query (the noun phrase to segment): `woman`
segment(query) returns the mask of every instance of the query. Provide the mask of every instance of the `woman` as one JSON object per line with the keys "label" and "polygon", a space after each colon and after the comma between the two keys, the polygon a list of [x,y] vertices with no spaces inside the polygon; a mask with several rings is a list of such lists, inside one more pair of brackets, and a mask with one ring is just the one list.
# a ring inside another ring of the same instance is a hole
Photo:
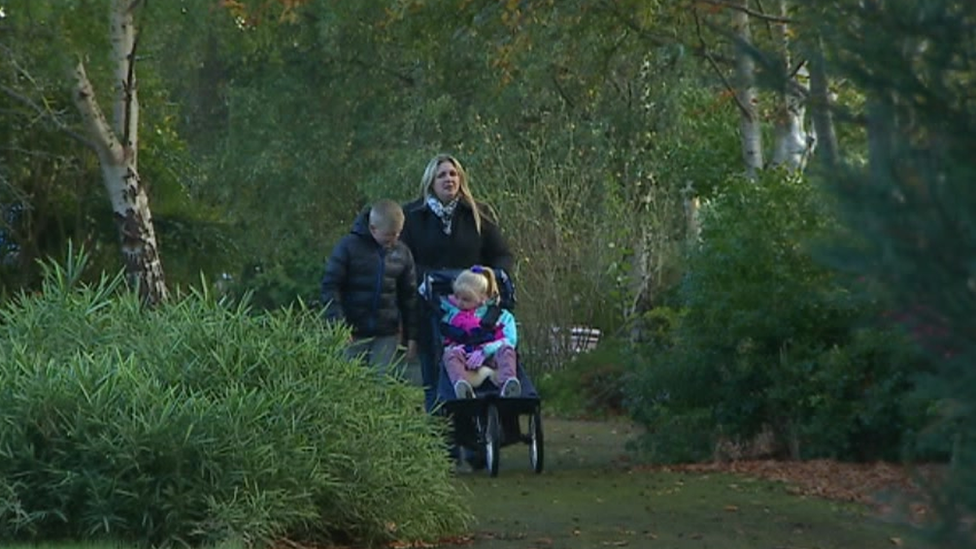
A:
{"label": "woman", "polygon": [[[472,195],[465,170],[457,159],[447,154],[439,154],[429,161],[421,180],[420,198],[404,206],[405,222],[400,238],[410,249],[414,257],[418,280],[423,281],[428,270],[465,269],[475,265],[484,265],[511,272],[513,258],[495,220],[486,206],[477,202]],[[418,322],[418,350],[425,393],[425,404],[429,412],[435,404],[439,369],[435,363],[431,329],[429,322]]]}

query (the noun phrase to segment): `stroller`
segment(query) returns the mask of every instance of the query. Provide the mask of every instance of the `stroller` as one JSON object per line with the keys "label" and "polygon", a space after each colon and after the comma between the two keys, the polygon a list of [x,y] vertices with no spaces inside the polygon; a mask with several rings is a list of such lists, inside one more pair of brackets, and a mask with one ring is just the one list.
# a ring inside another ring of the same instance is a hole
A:
{"label": "stroller", "polygon": [[[493,478],[498,475],[500,452],[502,447],[522,442],[529,445],[531,467],[537,473],[542,473],[544,460],[541,402],[537,393],[520,362],[516,371],[522,388],[520,397],[502,398],[498,387],[489,379],[475,389],[475,399],[458,399],[449,379],[442,359],[443,339],[440,323],[440,299],[451,293],[453,281],[459,270],[428,271],[420,288],[427,320],[432,323],[433,344],[435,363],[439,365],[437,396],[441,405],[438,409],[452,420],[452,442],[457,446],[474,451],[474,462],[483,466]],[[502,308],[511,309],[515,301],[514,285],[504,270],[495,270],[499,286]],[[522,432],[521,419],[527,416],[527,432]]]}

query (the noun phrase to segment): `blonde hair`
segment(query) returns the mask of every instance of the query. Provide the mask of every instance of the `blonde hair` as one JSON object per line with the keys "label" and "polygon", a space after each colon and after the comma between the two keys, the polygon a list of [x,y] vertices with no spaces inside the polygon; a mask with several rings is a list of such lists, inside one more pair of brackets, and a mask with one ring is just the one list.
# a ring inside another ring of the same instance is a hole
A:
{"label": "blonde hair", "polygon": [[402,229],[404,222],[404,213],[401,206],[392,200],[385,199],[374,202],[371,206],[369,216],[369,224],[380,229]]}
{"label": "blonde hair", "polygon": [[455,293],[466,290],[489,299],[496,299],[499,295],[499,290],[496,278],[493,270],[489,267],[477,266],[473,266],[472,268],[465,270],[458,274],[453,283],[452,287]]}
{"label": "blonde hair", "polygon": [[432,158],[428,163],[425,169],[421,180],[420,189],[421,194],[425,201],[432,195],[431,190],[440,164],[444,162],[450,162],[458,172],[460,201],[466,204],[472,210],[477,232],[481,234],[482,217],[494,222],[493,215],[489,212],[484,211],[478,205],[474,198],[469,186],[467,173],[460,162],[454,157],[448,154],[442,153]]}

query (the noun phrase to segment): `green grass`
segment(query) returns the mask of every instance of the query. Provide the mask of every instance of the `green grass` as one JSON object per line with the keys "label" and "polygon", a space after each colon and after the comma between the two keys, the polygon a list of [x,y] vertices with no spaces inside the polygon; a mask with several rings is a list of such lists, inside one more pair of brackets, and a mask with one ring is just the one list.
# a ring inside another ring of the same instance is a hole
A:
{"label": "green grass", "polygon": [[[729,549],[777,548],[782,549],[885,549],[893,547],[926,548],[903,527],[878,521],[862,506],[792,495],[783,484],[724,474],[699,474],[652,472],[630,468],[624,452],[624,442],[638,431],[628,422],[546,420],[546,470],[541,476],[531,473],[525,445],[508,446],[501,451],[501,472],[496,479],[481,473],[459,476],[456,482],[461,487],[477,517],[472,544],[457,546],[478,549],[577,549],[607,547],[690,549],[718,548]],[[126,546],[107,544],[15,545],[4,549],[130,549]],[[241,549],[243,545],[225,544],[215,549]]]}
{"label": "green grass", "polygon": [[507,446],[501,453],[502,470],[495,480],[482,474],[463,475],[458,482],[470,489],[469,501],[477,516],[473,545],[476,549],[638,547],[750,549],[764,547],[787,549],[880,549],[894,547],[897,541],[908,547],[925,547],[911,538],[905,528],[875,520],[863,506],[791,495],[782,484],[722,474],[669,473],[632,470],[622,458],[624,441],[636,432],[626,423],[549,421],[546,425],[547,471],[539,477],[530,471],[525,446]]}

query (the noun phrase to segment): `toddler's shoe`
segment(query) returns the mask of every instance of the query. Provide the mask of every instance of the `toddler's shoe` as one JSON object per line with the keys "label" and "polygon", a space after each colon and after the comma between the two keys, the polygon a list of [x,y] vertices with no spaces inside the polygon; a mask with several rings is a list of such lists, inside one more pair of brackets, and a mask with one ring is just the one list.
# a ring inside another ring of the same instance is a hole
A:
{"label": "toddler's shoe", "polygon": [[462,379],[457,381],[454,386],[455,394],[458,399],[468,399],[475,398],[474,390],[471,384],[467,381]]}
{"label": "toddler's shoe", "polygon": [[500,397],[510,398],[519,397],[521,394],[521,384],[517,378],[509,378],[504,384],[501,390]]}

